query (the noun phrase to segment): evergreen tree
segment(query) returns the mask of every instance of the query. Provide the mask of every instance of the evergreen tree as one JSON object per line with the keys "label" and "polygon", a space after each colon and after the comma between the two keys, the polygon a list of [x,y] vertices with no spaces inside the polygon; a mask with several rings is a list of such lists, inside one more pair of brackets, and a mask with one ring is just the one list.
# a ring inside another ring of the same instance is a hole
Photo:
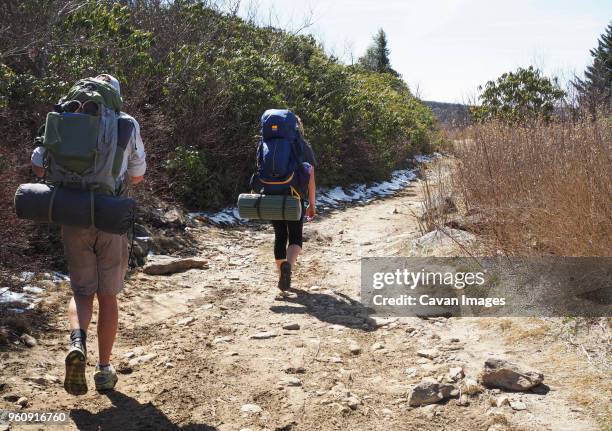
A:
{"label": "evergreen tree", "polygon": [[396,76],[400,76],[391,66],[389,57],[390,53],[388,46],[388,42],[386,34],[381,27],[373,39],[373,42],[367,50],[364,56],[359,59],[359,64],[368,70],[380,73],[390,73]]}
{"label": "evergreen tree", "polygon": [[585,69],[584,79],[577,78],[573,83],[575,87],[579,92],[581,104],[585,104],[590,108],[603,107],[610,108],[612,105],[612,21],[598,41],[598,46],[590,51],[593,58],[593,63]]}

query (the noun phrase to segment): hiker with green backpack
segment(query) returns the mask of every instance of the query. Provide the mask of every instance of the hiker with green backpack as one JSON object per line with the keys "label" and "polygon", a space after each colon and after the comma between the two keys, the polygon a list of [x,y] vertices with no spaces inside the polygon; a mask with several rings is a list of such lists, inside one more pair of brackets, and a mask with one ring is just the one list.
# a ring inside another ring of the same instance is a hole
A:
{"label": "hiker with green backpack", "polygon": [[[138,121],[121,111],[122,103],[119,81],[111,75],[103,74],[93,78],[88,78],[77,82],[55,107],[55,111],[48,114],[43,136],[39,137],[31,158],[33,172],[57,188],[81,190],[91,194],[92,207],[95,195],[122,196],[128,185],[141,183],[146,169],[145,154]],[[118,325],[118,308],[116,295],[122,291],[128,264],[128,235],[110,233],[97,229],[94,223],[94,211],[91,207],[92,224],[88,227],[62,226],[62,237],[73,293],[68,309],[69,324],[71,329],[69,351],[65,360],[66,371],[64,387],[69,394],[81,395],[87,392],[85,372],[87,360],[86,336],[93,310],[94,297],[98,298],[99,312],[97,327],[99,358],[94,375],[95,388],[100,391],[114,389],[118,379],[110,360]]]}
{"label": "hiker with green backpack", "polygon": [[[291,289],[292,271],[302,250],[304,220],[311,220],[316,216],[315,175],[314,170],[316,162],[312,148],[304,138],[304,129],[301,119],[290,110],[282,109],[269,109],[261,117],[261,138],[257,152],[257,170],[251,181],[251,189],[262,196],[273,196],[279,198],[267,200],[272,204],[269,213],[278,213],[271,219],[275,234],[274,255],[279,276],[278,287],[282,292]],[[294,220],[289,218],[287,200],[298,200],[297,216]],[[260,218],[265,209],[259,209],[261,198],[257,198],[255,205]],[[243,195],[247,198],[254,195]]]}

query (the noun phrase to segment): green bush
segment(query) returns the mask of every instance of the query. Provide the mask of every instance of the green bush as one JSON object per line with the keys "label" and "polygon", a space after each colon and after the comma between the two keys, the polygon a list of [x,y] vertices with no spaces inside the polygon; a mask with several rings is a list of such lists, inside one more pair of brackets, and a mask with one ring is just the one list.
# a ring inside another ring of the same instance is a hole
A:
{"label": "green bush", "polygon": [[167,167],[175,182],[175,186],[174,190],[177,196],[183,200],[187,205],[196,206],[201,205],[204,201],[207,206],[215,207],[223,203],[223,197],[220,192],[218,179],[214,173],[209,169],[206,158],[203,152],[183,147],[177,147],[174,156],[167,161]]}

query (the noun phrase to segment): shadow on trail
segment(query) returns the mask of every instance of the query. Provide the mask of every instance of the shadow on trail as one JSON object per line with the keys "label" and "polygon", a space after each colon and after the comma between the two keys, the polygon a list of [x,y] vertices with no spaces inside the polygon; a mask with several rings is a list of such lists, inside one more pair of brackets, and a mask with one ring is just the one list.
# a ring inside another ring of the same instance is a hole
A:
{"label": "shadow on trail", "polygon": [[272,312],[281,314],[309,314],[323,322],[340,325],[353,329],[357,329],[368,332],[376,330],[377,326],[375,320],[367,316],[373,312],[373,310],[364,306],[359,302],[342,293],[336,292],[332,295],[321,293],[308,292],[298,289],[291,289],[289,290],[297,295],[284,297],[280,300],[294,304],[301,305],[301,307],[288,305],[276,305],[269,307]]}
{"label": "shadow on trail", "polygon": [[97,413],[92,413],[84,409],[78,409],[72,410],[70,416],[79,430],[94,430],[98,431],[113,430],[127,431],[132,430],[152,430],[213,431],[218,428],[202,424],[190,424],[181,427],[175,424],[161,411],[151,403],[140,404],[137,400],[117,391],[112,391],[105,394],[114,405]]}

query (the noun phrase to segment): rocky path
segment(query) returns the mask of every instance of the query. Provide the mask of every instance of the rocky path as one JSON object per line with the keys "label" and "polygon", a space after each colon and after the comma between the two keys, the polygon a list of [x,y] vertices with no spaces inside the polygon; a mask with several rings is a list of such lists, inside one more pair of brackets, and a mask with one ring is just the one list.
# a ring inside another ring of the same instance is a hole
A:
{"label": "rocky path", "polygon": [[[582,384],[579,377],[589,364],[546,336],[550,323],[533,319],[370,319],[358,302],[361,257],[420,252],[410,244],[420,235],[413,212],[419,209],[418,184],[392,198],[335,212],[307,225],[305,251],[294,279],[296,291],[286,298],[277,297],[276,278],[272,268],[272,230],[251,228],[226,230],[207,226],[193,230],[209,268],[165,276],[133,275],[121,300],[121,321],[114,362],[121,373],[117,391],[102,396],[93,390],[78,399],[64,393],[60,382],[66,338],[63,303],[57,306],[57,320],[34,348],[2,353],[2,396],[0,408],[14,408],[15,397],[27,397],[27,410],[70,410],[70,422],[62,428],[105,430],[361,430],[598,430],[593,414],[576,401],[576,387]],[[530,392],[506,392],[482,388],[474,381],[490,356],[523,363],[544,373],[546,386]],[[434,379],[441,384],[453,383],[462,393],[426,407],[409,406],[410,391],[425,379]],[[90,337],[90,387],[96,355],[96,339],[92,330]],[[37,425],[10,429],[40,429]],[[451,252],[442,246],[439,253]]]}

